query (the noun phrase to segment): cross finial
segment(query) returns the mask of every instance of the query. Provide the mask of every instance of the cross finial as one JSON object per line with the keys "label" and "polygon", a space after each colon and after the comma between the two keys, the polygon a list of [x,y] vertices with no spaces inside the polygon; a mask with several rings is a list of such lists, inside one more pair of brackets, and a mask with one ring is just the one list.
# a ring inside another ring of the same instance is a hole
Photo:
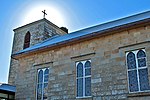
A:
{"label": "cross finial", "polygon": [[47,15],[48,14],[44,11],[47,11],[45,10],[43,11],[42,11],[44,15],[43,16],[44,19],[46,14]]}

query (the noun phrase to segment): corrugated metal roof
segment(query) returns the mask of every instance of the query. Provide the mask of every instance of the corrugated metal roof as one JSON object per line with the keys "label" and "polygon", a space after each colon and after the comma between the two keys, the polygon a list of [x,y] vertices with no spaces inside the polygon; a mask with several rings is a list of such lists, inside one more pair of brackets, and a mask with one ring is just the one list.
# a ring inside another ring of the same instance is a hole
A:
{"label": "corrugated metal roof", "polygon": [[0,90],[12,92],[16,92],[16,87],[8,84],[0,84]]}
{"label": "corrugated metal roof", "polygon": [[57,36],[50,38],[45,41],[43,41],[43,42],[28,48],[20,51],[15,54],[12,55],[16,55],[20,54],[34,50],[36,51],[37,49],[46,47],[52,45],[63,42],[77,38],[82,37],[80,36],[84,36],[94,33],[92,32],[97,32],[102,31],[116,27],[124,25],[135,22],[140,21],[145,19],[149,19],[150,17],[150,11],[147,11],[145,12],[131,16],[120,19],[105,23],[91,27],[81,30],[67,34],[66,34],[62,36]]}

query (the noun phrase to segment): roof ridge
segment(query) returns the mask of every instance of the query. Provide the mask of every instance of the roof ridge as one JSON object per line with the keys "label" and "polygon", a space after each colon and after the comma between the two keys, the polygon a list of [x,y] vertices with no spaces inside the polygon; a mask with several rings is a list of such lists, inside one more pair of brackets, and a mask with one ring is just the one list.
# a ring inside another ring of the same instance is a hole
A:
{"label": "roof ridge", "polygon": [[78,30],[70,33],[68,34],[73,34],[77,32],[86,30],[92,28],[97,27],[95,26],[100,26],[114,22],[126,19],[136,16],[142,15],[142,14],[150,12],[150,10],[146,11],[144,11],[144,12],[133,14],[129,16],[122,17],[115,20],[113,20],[99,24],[93,25],[94,26],[89,26],[89,27]]}

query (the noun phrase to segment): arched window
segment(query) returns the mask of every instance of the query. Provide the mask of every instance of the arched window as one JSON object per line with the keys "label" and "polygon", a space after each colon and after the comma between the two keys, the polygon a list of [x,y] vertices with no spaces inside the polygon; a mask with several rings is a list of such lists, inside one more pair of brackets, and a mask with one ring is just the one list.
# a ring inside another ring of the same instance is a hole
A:
{"label": "arched window", "polygon": [[139,76],[139,80],[140,90],[142,91],[149,90],[150,89],[149,84],[148,73],[148,69],[146,63],[146,54],[144,50],[139,50],[137,53],[137,58],[139,70],[138,69]]}
{"label": "arched window", "polygon": [[43,70],[40,69],[38,73],[38,79],[37,88],[37,92],[38,96],[37,94],[37,100],[40,100],[42,97],[42,90],[43,78]]}
{"label": "arched window", "polygon": [[91,60],[86,60],[84,61],[76,62],[76,66],[77,74],[76,78],[77,80],[77,97],[84,97],[91,96]]}
{"label": "arched window", "polygon": [[44,82],[43,87],[44,85],[43,92],[43,100],[47,100],[48,95],[47,90],[48,92],[48,83],[49,73],[49,69],[47,67],[44,72]]}
{"label": "arched window", "polygon": [[30,45],[30,38],[31,36],[29,31],[28,31],[25,36],[24,41],[24,45],[23,49],[28,48]]}
{"label": "arched window", "polygon": [[132,69],[136,68],[136,63],[135,54],[133,52],[129,52],[127,56],[127,61],[128,69]]}
{"label": "arched window", "polygon": [[77,66],[77,77],[83,77],[83,64],[80,62]]}
{"label": "arched window", "polygon": [[131,52],[127,52],[127,60],[128,74],[129,90],[131,92],[140,92],[150,90],[148,75],[148,70],[146,62],[146,54],[144,49],[140,49],[142,50],[136,50]]}
{"label": "arched window", "polygon": [[49,68],[42,68],[44,69],[39,69],[38,72],[37,80],[38,78],[37,83],[37,100],[47,100],[48,96],[47,92],[48,94],[48,84],[49,72]]}
{"label": "arched window", "polygon": [[85,96],[90,96],[91,94],[91,77],[89,77],[91,74],[91,61],[89,60],[85,62],[85,67],[84,65],[85,69],[85,78],[86,76],[85,81]]}
{"label": "arched window", "polygon": [[77,96],[82,96],[83,94],[82,90],[83,92],[83,65],[80,61],[77,65],[77,88],[78,92],[77,90]]}
{"label": "arched window", "polygon": [[137,54],[138,63],[138,67],[145,67],[146,65],[146,55],[144,51],[143,50],[139,50]]}

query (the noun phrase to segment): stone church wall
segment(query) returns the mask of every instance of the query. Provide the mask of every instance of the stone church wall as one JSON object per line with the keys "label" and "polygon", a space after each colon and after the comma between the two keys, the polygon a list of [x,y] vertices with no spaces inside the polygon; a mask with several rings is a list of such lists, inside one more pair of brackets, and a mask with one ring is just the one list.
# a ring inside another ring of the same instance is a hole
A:
{"label": "stone church wall", "polygon": [[[41,42],[51,37],[52,36],[56,35],[60,34],[58,35],[67,34],[58,28],[58,27],[50,25],[53,23],[51,23],[47,20],[45,19],[41,19],[43,20],[39,20],[39,21],[28,24],[22,27],[20,27],[16,29],[14,29],[14,38],[13,43],[12,54],[13,54],[21,50],[23,50],[24,44],[24,39],[27,32],[30,32],[31,36],[30,42],[30,46],[36,45],[36,44]],[[19,65],[17,60],[13,59],[11,59],[10,67],[9,78],[9,84],[15,85],[15,81],[17,74],[16,76],[17,70]],[[48,27],[50,28],[48,31]],[[57,30],[59,31],[54,31]]]}
{"label": "stone church wall", "polygon": [[[36,53],[32,55],[24,57],[19,59],[19,66],[17,72],[16,81],[17,89],[16,96],[16,100],[36,100],[36,93],[37,71],[40,68],[49,67],[50,72],[49,72],[48,95],[49,100],[149,100],[150,96],[144,96],[149,94],[143,93],[136,93],[131,95],[128,91],[128,87],[126,61],[126,56],[125,52],[127,51],[145,48],[147,56],[147,63],[149,71],[149,80],[150,78],[150,40],[149,42],[150,36],[150,26],[142,27],[117,33],[105,36],[98,37],[94,39],[70,45],[57,48],[53,50],[48,51],[41,53]],[[91,59],[91,65],[92,63],[91,70],[91,80],[92,96],[88,98],[76,98],[76,69],[75,62],[85,60],[87,59]]]}

